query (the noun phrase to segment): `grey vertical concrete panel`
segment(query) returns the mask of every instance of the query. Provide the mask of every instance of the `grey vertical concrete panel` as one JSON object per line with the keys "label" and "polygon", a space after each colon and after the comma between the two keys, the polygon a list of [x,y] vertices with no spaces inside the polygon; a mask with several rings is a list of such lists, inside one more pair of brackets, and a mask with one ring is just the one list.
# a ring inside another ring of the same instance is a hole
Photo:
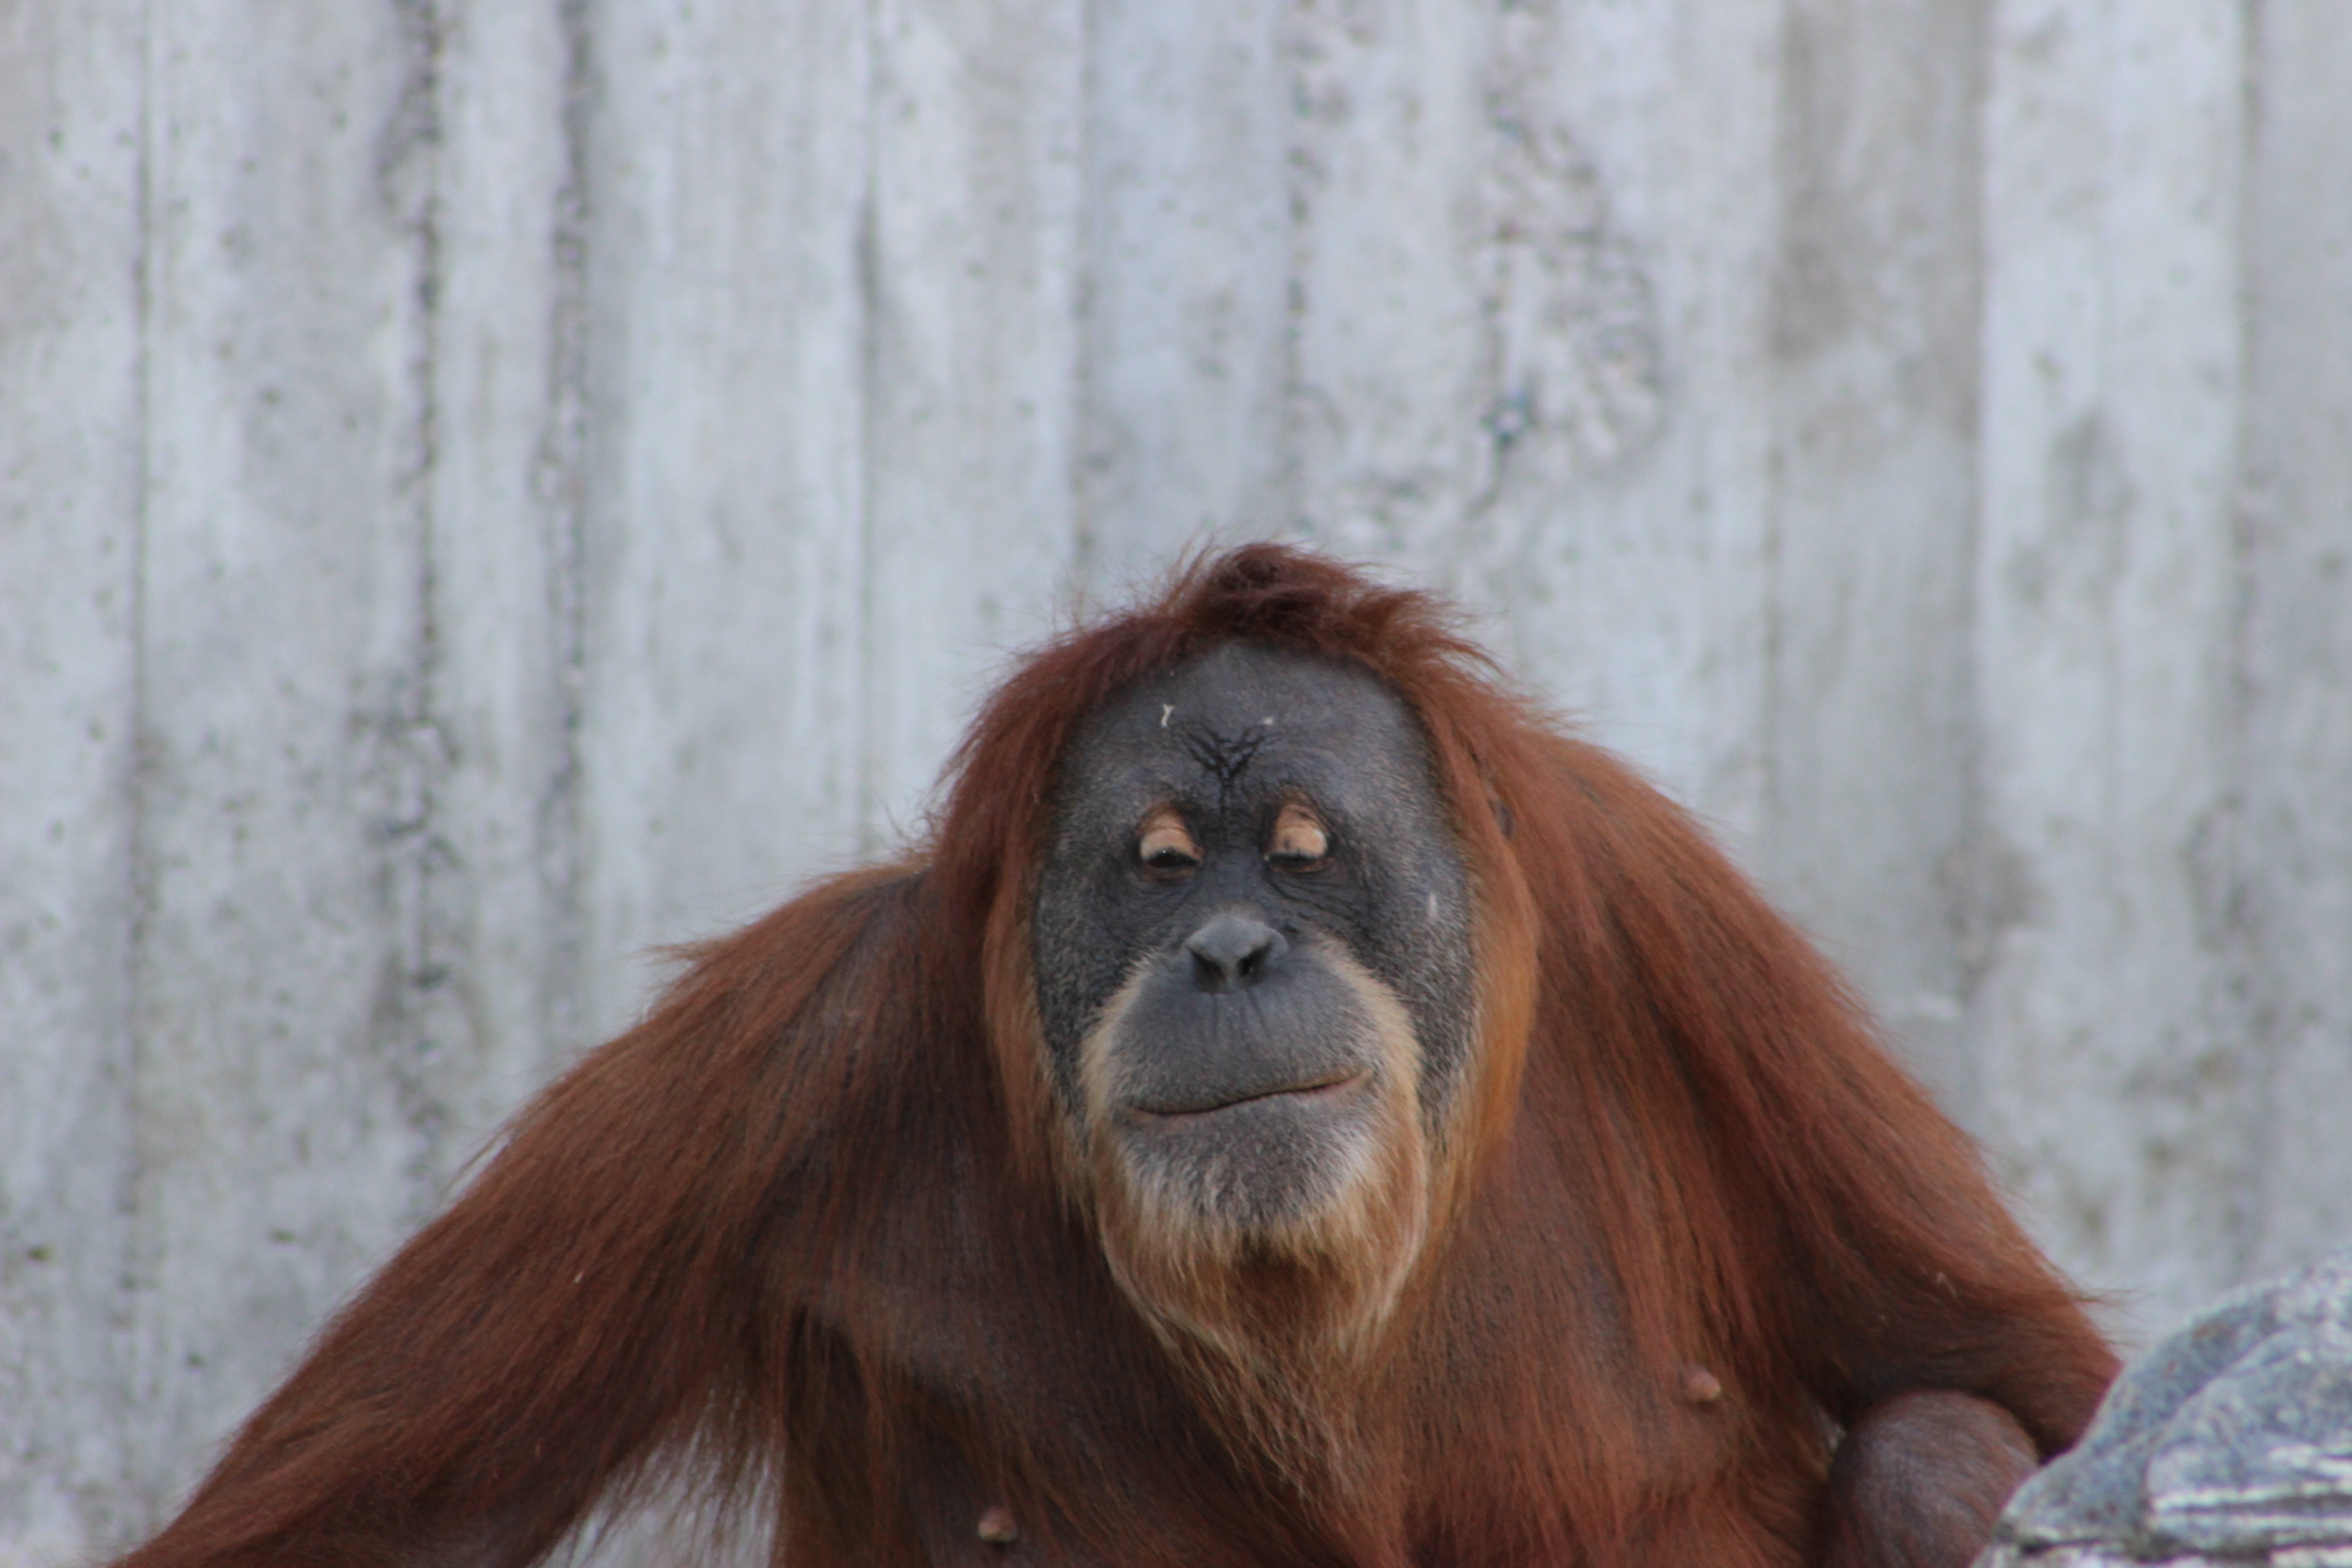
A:
{"label": "grey vertical concrete panel", "polygon": [[583,1020],[593,1038],[629,1022],[664,972],[648,948],[715,933],[778,900],[804,875],[851,857],[861,816],[857,747],[864,605],[866,314],[861,277],[869,83],[867,19],[857,6],[611,0],[591,12],[593,110],[586,149],[587,429],[582,524],[581,833],[593,847],[583,871]]}
{"label": "grey vertical concrete panel", "polygon": [[1495,538],[1482,551],[1486,601],[1507,607],[1503,626],[1520,659],[1605,742],[1624,751],[1715,826],[1745,858],[1763,831],[1769,626],[1765,589],[1777,388],[1767,346],[1780,225],[1775,146],[1781,105],[1780,8],[1698,0],[1651,17],[1601,4],[1506,13],[1516,115],[1548,154],[1513,156],[1488,201],[1496,259],[1489,287],[1498,380],[1489,428],[1497,470]]}
{"label": "grey vertical concrete panel", "polygon": [[861,731],[866,846],[885,851],[916,833],[937,773],[1003,654],[1049,629],[1051,606],[1077,565],[1074,494],[1084,26],[1078,0],[876,0],[867,277],[871,312],[866,375],[867,506],[859,584],[866,610]]}
{"label": "grey vertical concrete panel", "polygon": [[1984,737],[1981,865],[1985,973],[1971,1000],[1988,1129],[2047,1245],[2089,1285],[2131,1288],[2130,1320],[2140,1332],[2165,1327],[2238,1278],[2248,1261],[2252,1074],[2232,996],[2218,888],[2227,872],[2231,656],[2237,594],[2232,515],[2237,462],[2241,277],[2238,248],[2243,58],[2240,11],[2191,1],[2116,7],[2074,0],[2006,0],[1996,7],[1988,124],[1981,529],[1977,632]]}
{"label": "grey vertical concrete panel", "polygon": [[133,1494],[152,1509],[192,1482],[205,1455],[280,1373],[327,1309],[426,1210],[436,1156],[415,952],[441,752],[427,708],[426,405],[435,41],[420,13],[370,6],[311,15],[220,0],[151,12],[148,148],[148,529],[142,563],[142,921],[137,963],[135,1406],[124,1462]]}
{"label": "grey vertical concrete panel", "polygon": [[432,1091],[419,1112],[445,1127],[436,1143],[436,1193],[583,1037],[577,750],[581,384],[580,151],[574,135],[584,89],[581,28],[562,7],[487,3],[451,7],[438,18],[428,332],[425,552],[429,597],[424,705],[438,767],[410,956]]}
{"label": "grey vertical concrete panel", "polygon": [[142,8],[100,4],[80,9],[22,5],[0,14],[0,1557],[59,1558],[126,1527],[119,1447],[130,1411],[121,1358],[133,1132],[128,1100],[137,899],[136,592],[142,480]]}
{"label": "grey vertical concrete panel", "polygon": [[1752,849],[1757,870],[1879,1006],[1892,1036],[1954,1109],[1974,1120],[1973,1063],[1960,1029],[1967,979],[1959,906],[1975,749],[1970,690],[1982,177],[1980,139],[1988,7],[1952,0],[1794,0],[1783,16],[1776,148],[1780,228],[1769,323],[1774,438],[1766,582],[1769,618],[1764,813]]}
{"label": "grey vertical concrete panel", "polygon": [[2323,0],[2272,0],[2256,10],[2246,223],[2248,346],[2244,424],[2246,489],[2241,520],[2248,592],[2238,694],[2243,822],[2232,889],[2243,931],[2252,1033],[2265,1055],[2251,1271],[2267,1275],[2352,1238],[2352,30],[2342,9]]}
{"label": "grey vertical concrete panel", "polygon": [[1226,0],[1210,6],[1169,5],[1159,0],[1101,0],[1088,9],[1085,120],[1083,353],[1079,482],[1087,582],[1099,595],[1115,595],[1195,542],[1280,531],[1295,517],[1288,437],[1292,102],[1287,5],[1276,0]]}
{"label": "grey vertical concrete panel", "polygon": [[1761,579],[1772,428],[1765,333],[1777,224],[1772,198],[1776,9],[1700,1],[1643,10],[1593,4],[1478,8],[1404,5],[1302,7],[1297,35],[1299,129],[1296,424],[1303,515],[1311,531],[1341,551],[1393,558],[1496,616],[1486,633],[1519,672],[1743,842],[1759,825],[1765,619]]}
{"label": "grey vertical concrete panel", "polygon": [[1431,556],[1473,507],[1483,471],[1487,370],[1477,265],[1483,231],[1475,180],[1499,141],[1481,90],[1495,47],[1496,18],[1485,8],[1381,0],[1370,5],[1301,4],[1293,19],[1297,84],[1296,406],[1303,521],[1342,550],[1412,559]]}

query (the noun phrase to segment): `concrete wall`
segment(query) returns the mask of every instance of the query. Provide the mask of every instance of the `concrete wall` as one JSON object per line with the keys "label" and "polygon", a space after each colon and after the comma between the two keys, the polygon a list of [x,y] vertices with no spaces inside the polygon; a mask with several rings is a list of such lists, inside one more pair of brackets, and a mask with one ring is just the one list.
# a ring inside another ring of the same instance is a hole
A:
{"label": "concrete wall", "polygon": [[646,997],[652,944],[716,930],[903,832],[986,673],[1012,648],[1202,534],[1295,533],[1401,566],[1475,605],[1506,659],[1698,808],[1856,976],[1947,1103],[1985,1138],[2043,1239],[2144,1337],[2230,1283],[2352,1238],[2352,27],[2337,0],[368,0],[0,3],[0,1563],[65,1561],[147,1529],[340,1298],[439,1202],[503,1114]]}

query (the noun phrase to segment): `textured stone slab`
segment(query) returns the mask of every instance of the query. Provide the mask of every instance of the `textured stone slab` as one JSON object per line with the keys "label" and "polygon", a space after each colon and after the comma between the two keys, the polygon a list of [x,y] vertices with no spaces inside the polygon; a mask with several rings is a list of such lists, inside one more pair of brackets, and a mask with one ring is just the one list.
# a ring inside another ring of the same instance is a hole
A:
{"label": "textured stone slab", "polygon": [[1988,1568],[2094,1568],[2112,1563],[2266,1563],[2281,1568],[2352,1566],[2352,1252],[2346,1252],[2277,1282],[2231,1298],[2126,1371],[2081,1446],[2021,1489],[1999,1527]]}

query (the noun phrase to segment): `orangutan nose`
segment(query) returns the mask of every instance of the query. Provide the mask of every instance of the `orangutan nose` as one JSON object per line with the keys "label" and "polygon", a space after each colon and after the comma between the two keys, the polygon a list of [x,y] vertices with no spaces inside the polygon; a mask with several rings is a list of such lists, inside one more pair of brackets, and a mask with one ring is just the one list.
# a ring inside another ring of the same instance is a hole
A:
{"label": "orangutan nose", "polygon": [[1244,990],[1261,982],[1286,952],[1289,944],[1275,928],[1246,915],[1229,911],[1214,917],[1192,935],[1185,944],[1192,962],[1194,984],[1199,991],[1213,994]]}

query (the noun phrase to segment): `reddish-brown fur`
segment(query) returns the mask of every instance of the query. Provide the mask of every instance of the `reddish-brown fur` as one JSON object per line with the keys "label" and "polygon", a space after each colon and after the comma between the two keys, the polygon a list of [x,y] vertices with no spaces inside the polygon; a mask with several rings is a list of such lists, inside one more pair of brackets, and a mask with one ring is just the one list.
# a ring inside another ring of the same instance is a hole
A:
{"label": "reddish-brown fur", "polygon": [[[1797,1564],[1870,1525],[1824,1518],[1834,1430],[1910,1389],[1956,1390],[2003,1407],[2046,1457],[2080,1433],[2115,1364],[2073,1297],[2004,1214],[1969,1144],[1887,1058],[1837,978],[1675,805],[1499,687],[1430,601],[1302,552],[1257,545],[1193,567],[1159,605],[1064,638],[1023,665],[981,714],[923,858],[835,879],[707,949],[644,1024],[593,1055],[521,1116],[495,1162],[341,1317],[172,1525],[129,1565],[527,1561],[555,1544],[598,1499],[680,1468],[778,1521],[778,1551],[794,1565],[1040,1561],[1166,1564]],[[1367,667],[1417,710],[1477,889],[1483,1056],[1437,1147],[1433,1233],[1376,1352],[1325,1393],[1349,1451],[1324,1485],[1296,1485],[1167,1353],[1109,1276],[1042,1067],[1027,963],[1027,901],[1060,758],[1080,719],[1130,682],[1234,637]]]}

